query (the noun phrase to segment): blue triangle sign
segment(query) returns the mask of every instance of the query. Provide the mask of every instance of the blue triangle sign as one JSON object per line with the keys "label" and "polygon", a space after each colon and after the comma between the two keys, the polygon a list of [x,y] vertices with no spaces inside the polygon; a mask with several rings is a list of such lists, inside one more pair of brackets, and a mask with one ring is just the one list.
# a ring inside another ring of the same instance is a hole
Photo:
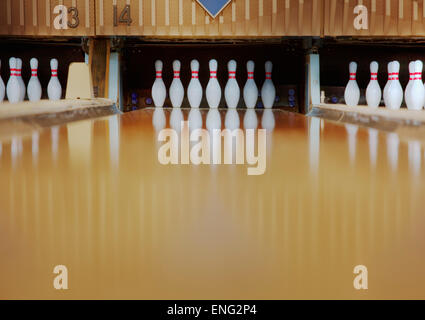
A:
{"label": "blue triangle sign", "polygon": [[209,14],[212,18],[216,18],[216,16],[233,0],[197,0],[197,1]]}

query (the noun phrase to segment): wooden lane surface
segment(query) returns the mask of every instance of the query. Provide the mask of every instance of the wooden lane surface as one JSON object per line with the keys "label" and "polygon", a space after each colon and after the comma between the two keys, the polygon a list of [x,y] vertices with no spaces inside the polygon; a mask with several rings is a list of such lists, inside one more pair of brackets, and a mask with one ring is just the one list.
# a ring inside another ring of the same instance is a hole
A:
{"label": "wooden lane surface", "polygon": [[[403,139],[395,132],[385,132],[277,111],[272,112],[275,128],[267,134],[267,166],[264,175],[248,176],[247,165],[160,165],[156,151],[160,147],[153,125],[153,110],[142,110],[126,114],[71,123],[34,132],[30,137],[15,136],[1,141],[0,164],[0,292],[1,298],[79,298],[204,299],[361,298],[425,298],[425,241],[423,141]],[[53,289],[53,267],[64,264],[69,269],[69,290],[60,292]],[[360,292],[353,288],[354,266],[366,265],[369,272],[369,290]],[[170,127],[170,110],[165,111],[166,125]],[[257,111],[257,121],[262,124],[263,112]],[[240,111],[239,117],[242,124],[246,112]],[[183,118],[188,119],[188,110],[183,110]],[[202,111],[204,126],[207,112]]]}

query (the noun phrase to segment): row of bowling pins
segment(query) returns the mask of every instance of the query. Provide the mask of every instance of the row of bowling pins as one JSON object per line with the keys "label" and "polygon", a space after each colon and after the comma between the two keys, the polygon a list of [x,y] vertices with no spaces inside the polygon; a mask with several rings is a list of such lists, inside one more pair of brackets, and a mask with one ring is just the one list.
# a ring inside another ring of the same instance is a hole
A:
{"label": "row of bowling pins", "polygon": [[[425,89],[422,77],[423,63],[419,60],[409,62],[409,81],[404,92],[404,99],[409,110],[423,110],[425,103]],[[389,109],[395,110],[400,109],[403,99],[403,90],[399,80],[400,63],[397,61],[393,61],[388,64],[388,80],[383,91],[383,95],[385,106]],[[374,60],[370,65],[370,70],[371,78],[366,90],[366,100],[369,107],[376,108],[379,106],[382,96],[382,92],[377,79],[379,64]],[[349,66],[350,78],[345,90],[344,97],[347,105],[352,106],[357,106],[360,98],[360,90],[356,81],[357,63],[351,62]]]}
{"label": "row of bowling pins", "polygon": [[[217,78],[218,62],[214,59],[209,61],[210,79],[206,88],[206,98],[210,108],[218,108],[222,94],[221,88]],[[226,85],[224,94],[226,103],[229,108],[236,108],[240,99],[240,89],[236,79],[237,62],[231,59],[228,63],[229,80]],[[200,65],[197,60],[191,60],[191,66],[192,78],[187,89],[187,95],[189,103],[192,108],[199,108],[203,94],[203,89],[199,80],[199,69]],[[247,108],[255,108],[258,98],[258,89],[254,79],[255,62],[248,60],[247,65],[248,78],[243,90],[243,97]],[[181,107],[185,93],[183,85],[180,79],[180,74],[181,64],[179,60],[173,62],[174,79],[169,89],[169,94],[172,106],[177,108]],[[272,70],[273,66],[272,62],[268,61],[265,63],[266,79],[261,90],[261,95],[264,108],[272,108],[275,101],[276,94],[276,90],[272,80]],[[165,85],[162,79],[163,64],[161,60],[155,61],[156,79],[152,88],[152,97],[156,107],[163,107],[167,94]]]}
{"label": "row of bowling pins", "polygon": [[[258,119],[258,115],[254,109],[247,109],[243,117],[243,124],[236,108],[228,108],[224,117],[224,128],[232,130],[239,129],[243,125],[243,129],[258,129],[259,125],[264,129],[271,131],[275,128],[275,120],[273,110],[269,109],[264,109],[261,119]],[[217,108],[211,108],[206,115],[205,126],[207,130],[222,129],[222,120],[220,112]],[[189,129],[192,130],[203,128],[203,118],[201,112],[198,108],[192,108],[190,111],[186,120],[189,122]],[[183,112],[181,108],[173,108],[170,115],[169,122],[171,128],[179,132],[181,128],[181,122],[185,121]],[[159,131],[166,127],[166,116],[165,109],[159,107],[155,109],[152,120],[155,130]]]}
{"label": "row of bowling pins", "polygon": [[[38,69],[38,61],[35,57],[30,60],[31,72],[31,77],[26,87],[21,75],[22,65],[22,59],[13,57],[9,59],[10,73],[10,77],[6,87],[0,75],[0,102],[3,102],[6,93],[10,103],[16,103],[24,101],[26,93],[28,95],[28,99],[33,102],[36,102],[40,100],[42,95],[42,87],[37,75]],[[60,100],[62,95],[62,88],[58,78],[58,60],[53,58],[50,62],[51,70],[51,78],[48,84],[47,91],[49,100]],[[0,62],[0,69],[1,67],[1,60]]]}

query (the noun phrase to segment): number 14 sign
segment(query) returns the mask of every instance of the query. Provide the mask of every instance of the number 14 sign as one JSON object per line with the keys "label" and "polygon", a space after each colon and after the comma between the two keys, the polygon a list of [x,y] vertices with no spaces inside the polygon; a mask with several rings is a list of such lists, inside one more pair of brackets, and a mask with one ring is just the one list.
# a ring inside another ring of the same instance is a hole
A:
{"label": "number 14 sign", "polygon": [[195,0],[213,17],[211,18],[216,18],[216,16],[233,0]]}

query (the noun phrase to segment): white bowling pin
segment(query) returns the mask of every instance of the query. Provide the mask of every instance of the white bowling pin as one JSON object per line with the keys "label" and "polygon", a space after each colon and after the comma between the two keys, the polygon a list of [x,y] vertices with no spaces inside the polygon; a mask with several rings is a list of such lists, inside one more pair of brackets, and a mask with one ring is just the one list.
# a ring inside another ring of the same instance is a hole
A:
{"label": "white bowling pin", "polygon": [[[3,102],[5,95],[5,85],[2,79],[1,74],[0,72],[0,104],[2,102]],[[1,59],[0,61],[0,70],[1,72]]]}
{"label": "white bowling pin", "polygon": [[230,60],[228,63],[228,68],[229,78],[225,88],[225,97],[226,103],[228,108],[236,108],[239,102],[240,96],[240,89],[236,79],[236,74],[237,64],[235,60]]}
{"label": "white bowling pin", "polygon": [[399,75],[400,65],[398,61],[393,61],[391,68],[392,74],[392,79],[387,90],[387,98],[385,102],[386,107],[390,109],[395,110],[400,109],[403,99],[403,90],[399,81]]}
{"label": "white bowling pin", "polygon": [[210,108],[218,108],[218,107],[220,103],[222,92],[220,85],[217,79],[218,62],[214,59],[213,59],[209,61],[210,75],[210,79],[207,86],[206,91],[206,97],[208,104]]}
{"label": "white bowling pin", "polygon": [[415,77],[415,61],[411,61],[409,64],[409,80],[404,92],[404,96],[406,104],[408,107],[408,109],[411,104],[412,106],[411,92],[411,88],[413,84]]}
{"label": "white bowling pin", "polygon": [[423,65],[422,61],[418,60],[413,63],[414,67],[414,78],[411,85],[409,95],[409,104],[406,98],[406,105],[409,110],[422,110],[424,105],[425,93],[425,89],[422,80],[422,75]]}
{"label": "white bowling pin", "polygon": [[388,79],[385,86],[384,85],[383,95],[384,101],[385,103],[388,99],[388,90],[392,80],[392,66],[393,62],[389,62],[387,66]]}
{"label": "white bowling pin", "polygon": [[163,107],[166,97],[166,88],[162,78],[163,63],[161,60],[157,60],[155,63],[156,74],[156,78],[152,87],[152,89],[151,93],[154,104],[157,107]]}
{"label": "white bowling pin", "polygon": [[16,103],[20,101],[20,95],[21,97],[20,90],[20,86],[19,81],[16,75],[16,58],[10,58],[9,62],[10,68],[10,76],[6,89],[7,96],[10,103]]}
{"label": "white bowling pin", "polygon": [[370,65],[370,70],[371,78],[366,90],[366,100],[369,107],[373,108],[377,108],[379,105],[381,100],[382,94],[381,89],[378,82],[378,70],[379,66],[377,62],[373,61]]}
{"label": "white bowling pin", "polygon": [[51,69],[51,78],[49,82],[47,90],[48,94],[48,98],[53,101],[60,100],[62,95],[62,88],[58,78],[58,60],[56,59],[51,59],[50,63]]}
{"label": "white bowling pin", "polygon": [[16,58],[16,75],[18,79],[20,86],[20,101],[24,101],[25,99],[26,87],[21,75],[22,69],[22,61],[20,58]]}
{"label": "white bowling pin", "polygon": [[267,108],[272,108],[274,104],[276,96],[276,90],[274,85],[272,81],[272,73],[273,65],[271,61],[267,61],[265,64],[265,71],[266,79],[262,87],[261,91],[261,95],[264,107],[264,108],[269,109]]}
{"label": "white bowling pin", "polygon": [[38,61],[36,58],[32,58],[30,62],[31,70],[31,78],[28,84],[27,91],[28,99],[33,102],[37,102],[41,99],[42,91],[41,85],[37,75],[38,67]]}
{"label": "white bowling pin", "polygon": [[255,63],[252,61],[248,61],[247,64],[247,81],[244,87],[243,94],[244,99],[246,107],[249,108],[255,108],[258,98],[258,88],[256,84],[254,79],[254,75]]}
{"label": "white bowling pin", "polygon": [[191,66],[192,78],[190,82],[187,90],[187,94],[190,106],[193,108],[199,108],[201,101],[202,101],[203,91],[202,87],[199,80],[199,68],[200,66],[198,60],[192,60],[191,62]]}
{"label": "white bowling pin", "polygon": [[357,64],[356,62],[350,62],[349,67],[349,72],[350,76],[349,80],[345,89],[344,95],[345,103],[349,106],[357,106],[359,101],[360,95],[360,90],[359,88],[356,80]]}
{"label": "white bowling pin", "polygon": [[179,60],[175,60],[173,63],[173,67],[174,77],[171,85],[169,90],[169,94],[172,106],[175,107],[180,108],[182,104],[184,97],[184,88],[180,79],[181,62]]}

